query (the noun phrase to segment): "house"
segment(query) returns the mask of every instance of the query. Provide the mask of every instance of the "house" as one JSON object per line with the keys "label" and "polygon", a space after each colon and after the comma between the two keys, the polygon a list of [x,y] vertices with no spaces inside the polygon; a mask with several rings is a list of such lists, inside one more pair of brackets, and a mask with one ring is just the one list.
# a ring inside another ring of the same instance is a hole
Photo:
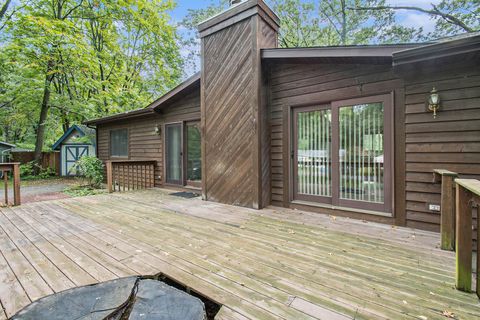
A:
{"label": "house", "polygon": [[60,151],[60,170],[61,176],[75,176],[80,174],[74,167],[75,163],[83,156],[89,156],[87,155],[96,156],[96,139],[95,130],[84,125],[73,125],[58,139],[52,147],[53,150]]}
{"label": "house", "polygon": [[98,139],[97,154],[101,160],[155,160],[155,186],[181,189],[198,190],[206,200],[259,209],[269,205],[287,207],[429,230],[439,230],[440,215],[429,204],[440,204],[440,186],[432,183],[432,170],[440,168],[454,171],[465,177],[480,179],[480,34],[470,34],[424,44],[378,45],[278,49],[279,19],[262,0],[249,0],[233,6],[224,12],[200,24],[202,70],[145,108],[86,122],[91,126],[96,126]]}
{"label": "house", "polygon": [[9,161],[10,157],[10,153],[13,148],[15,148],[15,145],[0,141],[0,163],[7,162]]}

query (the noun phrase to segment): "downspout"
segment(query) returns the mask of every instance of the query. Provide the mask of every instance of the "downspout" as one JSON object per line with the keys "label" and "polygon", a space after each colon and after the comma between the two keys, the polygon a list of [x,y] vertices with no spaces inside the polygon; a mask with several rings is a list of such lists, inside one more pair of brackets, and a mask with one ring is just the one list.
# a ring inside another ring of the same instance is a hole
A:
{"label": "downspout", "polygon": [[91,126],[87,124],[86,126],[91,129],[95,130],[95,154],[98,159],[98,135],[97,126]]}

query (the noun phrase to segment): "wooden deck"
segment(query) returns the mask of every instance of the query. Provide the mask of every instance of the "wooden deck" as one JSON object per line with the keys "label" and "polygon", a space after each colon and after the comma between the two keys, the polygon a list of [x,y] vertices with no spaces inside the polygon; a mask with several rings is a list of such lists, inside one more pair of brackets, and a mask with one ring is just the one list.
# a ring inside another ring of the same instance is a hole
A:
{"label": "wooden deck", "polygon": [[432,233],[276,208],[270,208],[259,211],[170,196],[162,189],[143,191],[50,201],[0,209],[0,298],[2,309],[0,319],[6,318],[34,300],[65,289],[135,274],[155,274],[161,272],[224,305],[216,319],[446,319],[444,314],[453,313],[456,319],[480,319],[480,302],[474,294],[463,293],[454,289],[454,253],[439,250],[439,235]]}

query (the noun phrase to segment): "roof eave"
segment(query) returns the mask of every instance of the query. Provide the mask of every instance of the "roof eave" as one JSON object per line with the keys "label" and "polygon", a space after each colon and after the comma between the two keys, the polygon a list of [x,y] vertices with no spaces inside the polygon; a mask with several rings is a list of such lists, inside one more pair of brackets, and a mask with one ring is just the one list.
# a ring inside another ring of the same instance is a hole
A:
{"label": "roof eave", "polygon": [[368,46],[347,46],[329,47],[295,48],[284,48],[262,49],[262,59],[294,59],[317,58],[348,58],[353,59],[380,58],[391,59],[394,52],[401,50],[414,48],[420,46],[420,44],[408,44],[404,45],[390,45]]}
{"label": "roof eave", "polygon": [[472,36],[468,36],[464,38],[453,40],[435,43],[416,48],[409,49],[396,52],[393,55],[393,65],[397,66],[431,60],[451,57],[464,54],[467,54],[480,51],[480,33]]}
{"label": "roof eave", "polygon": [[200,73],[197,73],[192,76],[173,89],[168,92],[144,108],[122,113],[110,116],[94,119],[83,122],[83,124],[87,125],[95,125],[139,117],[150,114],[153,114],[164,106],[179,94],[187,90],[198,82],[199,85],[200,81]]}
{"label": "roof eave", "polygon": [[93,125],[94,126],[100,124],[116,121],[125,119],[129,119],[135,117],[142,116],[146,114],[154,113],[154,111],[153,110],[146,108],[142,108],[144,109],[139,109],[132,111],[117,114],[110,116],[84,121],[83,124],[89,126]]}
{"label": "roof eave", "polygon": [[75,130],[77,130],[80,134],[82,136],[86,135],[85,134],[85,133],[81,128],[76,125],[73,125],[52,145],[52,149],[55,150],[59,149],[58,148],[65,139]]}
{"label": "roof eave", "polygon": [[15,147],[17,147],[13,144],[12,144],[5,142],[0,141],[0,144],[3,145],[14,148]]}
{"label": "roof eave", "polygon": [[147,108],[156,111],[160,109],[179,94],[190,88],[197,83],[200,84],[200,71],[189,78],[173,89],[168,92],[164,95],[150,104]]}

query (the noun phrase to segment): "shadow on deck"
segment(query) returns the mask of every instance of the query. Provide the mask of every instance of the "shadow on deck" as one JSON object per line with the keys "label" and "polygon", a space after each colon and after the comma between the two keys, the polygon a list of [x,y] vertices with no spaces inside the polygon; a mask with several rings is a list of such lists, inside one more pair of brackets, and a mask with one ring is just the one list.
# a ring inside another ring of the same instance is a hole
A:
{"label": "shadow on deck", "polygon": [[459,319],[479,319],[480,304],[475,294],[467,294],[454,289],[454,253],[439,250],[439,234],[272,207],[259,211],[202,201],[198,198],[188,199],[170,196],[166,190],[155,189],[145,191],[112,194],[28,204],[18,207],[0,209],[0,300],[3,310],[0,319],[10,316],[30,302],[47,295],[74,287],[136,274],[146,275],[162,273],[223,305],[216,319],[445,319],[450,316]]}

